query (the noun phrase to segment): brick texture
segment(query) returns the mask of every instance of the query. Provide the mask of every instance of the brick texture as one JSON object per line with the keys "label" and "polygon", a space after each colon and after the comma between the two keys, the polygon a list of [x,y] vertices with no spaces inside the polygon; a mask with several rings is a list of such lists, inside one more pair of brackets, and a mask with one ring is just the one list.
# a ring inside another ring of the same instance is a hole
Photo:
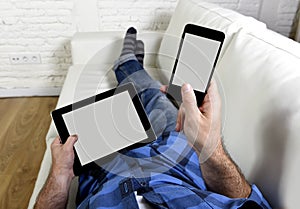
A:
{"label": "brick texture", "polygon": [[294,37],[295,35],[297,23],[296,22],[297,19],[295,14],[300,7],[300,0],[281,0],[278,9],[278,14],[276,23],[276,31],[286,36]]}
{"label": "brick texture", "polygon": [[[73,1],[36,1],[14,0],[2,0],[0,4],[0,88],[7,88],[54,87],[61,86],[64,80],[67,70],[71,63],[70,42],[70,37],[72,37],[75,31],[72,21],[72,15]],[[34,65],[11,65],[9,61],[9,55],[17,53],[37,53],[41,55],[42,64]]]}
{"label": "brick texture", "polygon": [[[1,0],[0,5],[0,89],[42,87],[61,87],[68,69],[71,64],[70,39],[79,28],[75,24],[73,11],[76,1],[74,0]],[[97,2],[98,24],[97,30],[123,30],[132,25],[136,26],[140,30],[165,30],[167,27],[172,14],[176,6],[177,0],[98,0]],[[281,0],[279,5],[275,30],[287,36],[294,33],[293,25],[296,11],[299,5],[299,0]],[[261,5],[264,0],[206,0],[208,1],[253,17],[259,19]],[[42,64],[34,65],[11,65],[9,61],[9,55],[16,53],[36,53],[41,54]]]}

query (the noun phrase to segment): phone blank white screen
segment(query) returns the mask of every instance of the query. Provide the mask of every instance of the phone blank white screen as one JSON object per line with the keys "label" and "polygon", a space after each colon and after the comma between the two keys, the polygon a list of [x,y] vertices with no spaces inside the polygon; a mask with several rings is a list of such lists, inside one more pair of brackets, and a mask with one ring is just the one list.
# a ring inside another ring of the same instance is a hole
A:
{"label": "phone blank white screen", "polygon": [[181,50],[178,61],[175,73],[173,80],[173,84],[181,86],[185,83],[191,84],[194,89],[201,92],[205,92],[213,66],[214,62],[216,58],[219,47],[221,43],[218,41],[213,40],[198,36],[192,34],[186,33]]}
{"label": "phone blank white screen", "polygon": [[130,97],[129,93],[126,91],[108,98],[72,111],[63,115],[63,118],[70,134],[78,134],[78,140],[75,146],[77,154],[82,165],[89,163],[116,151],[141,141],[147,138],[147,135],[139,118],[138,114]]}

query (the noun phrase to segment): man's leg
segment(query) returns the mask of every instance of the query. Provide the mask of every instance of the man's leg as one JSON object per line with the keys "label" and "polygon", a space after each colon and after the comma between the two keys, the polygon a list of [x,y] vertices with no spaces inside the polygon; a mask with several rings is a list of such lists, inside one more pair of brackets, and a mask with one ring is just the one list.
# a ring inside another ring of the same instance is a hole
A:
{"label": "man's leg", "polygon": [[152,125],[157,136],[159,136],[164,133],[172,131],[175,129],[177,114],[177,110],[174,106],[163,93],[161,93],[159,89],[161,85],[158,81],[154,81],[144,69],[142,64],[144,55],[143,56],[144,44],[140,41],[136,41],[136,30],[132,28],[129,28],[124,39],[124,45],[120,57],[116,62],[114,68],[115,73],[119,84],[123,84],[125,83],[132,82],[135,86],[139,94],[141,100]]}
{"label": "man's leg", "polygon": [[[144,46],[142,41],[136,41],[136,30],[132,28],[128,30],[124,42],[124,46],[120,57],[117,61],[114,67],[115,73],[119,84],[123,84],[129,82],[133,82],[139,94],[141,100],[157,136],[159,136],[165,132],[169,132],[175,129],[177,113],[177,109],[173,105],[159,89],[160,87],[160,83],[153,80],[143,68],[143,61],[144,55],[143,50]],[[77,195],[77,205],[81,203],[87,196],[98,190],[98,186],[101,185],[114,174],[117,174],[126,176],[126,171],[130,172],[130,162],[127,157],[126,164],[121,155],[113,158],[110,163],[102,164],[104,167],[90,170],[81,175],[79,179],[79,189]]]}

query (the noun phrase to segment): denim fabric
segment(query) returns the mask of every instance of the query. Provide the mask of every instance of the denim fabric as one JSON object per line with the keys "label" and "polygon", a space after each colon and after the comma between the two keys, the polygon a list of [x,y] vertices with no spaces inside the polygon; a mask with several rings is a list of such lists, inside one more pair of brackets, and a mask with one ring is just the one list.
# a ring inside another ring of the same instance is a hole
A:
{"label": "denim fabric", "polygon": [[156,136],[160,136],[164,133],[168,133],[174,130],[176,125],[177,112],[178,112],[177,108],[172,104],[166,96],[166,95],[159,91],[161,85],[159,82],[152,79],[140,63],[136,60],[135,55],[132,59],[118,66],[115,71],[116,77],[119,84],[124,84],[130,82],[132,82],[136,88],[142,103],[155,132]]}

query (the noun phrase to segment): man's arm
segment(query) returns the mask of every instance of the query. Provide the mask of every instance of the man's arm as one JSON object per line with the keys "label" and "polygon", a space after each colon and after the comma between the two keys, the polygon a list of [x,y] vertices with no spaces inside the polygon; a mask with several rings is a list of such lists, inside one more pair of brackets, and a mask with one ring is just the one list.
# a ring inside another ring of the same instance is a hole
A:
{"label": "man's arm", "polygon": [[70,136],[65,144],[61,144],[58,136],[51,145],[52,159],[52,167],[50,173],[46,182],[38,197],[34,209],[56,209],[65,208],[67,201],[69,188],[71,183],[71,181],[74,176],[73,170],[74,156],[73,146],[77,140],[77,136]]}
{"label": "man's arm", "polygon": [[[232,198],[248,198],[251,192],[251,188],[244,176],[238,167],[224,148],[221,141],[216,149],[206,161],[200,164],[203,177],[209,190],[215,192],[219,193]],[[200,155],[198,151],[196,152]]]}
{"label": "man's arm", "polygon": [[178,115],[176,129],[178,131],[183,130],[190,144],[192,145],[199,157],[202,174],[206,184],[209,190],[221,194],[234,198],[247,198],[251,192],[251,188],[238,167],[233,161],[225,149],[221,137],[221,101],[215,81],[212,81],[209,88],[206,96],[201,107],[198,109],[196,99],[192,87],[188,84],[184,84],[182,88],[182,94],[183,102],[180,108]]}

